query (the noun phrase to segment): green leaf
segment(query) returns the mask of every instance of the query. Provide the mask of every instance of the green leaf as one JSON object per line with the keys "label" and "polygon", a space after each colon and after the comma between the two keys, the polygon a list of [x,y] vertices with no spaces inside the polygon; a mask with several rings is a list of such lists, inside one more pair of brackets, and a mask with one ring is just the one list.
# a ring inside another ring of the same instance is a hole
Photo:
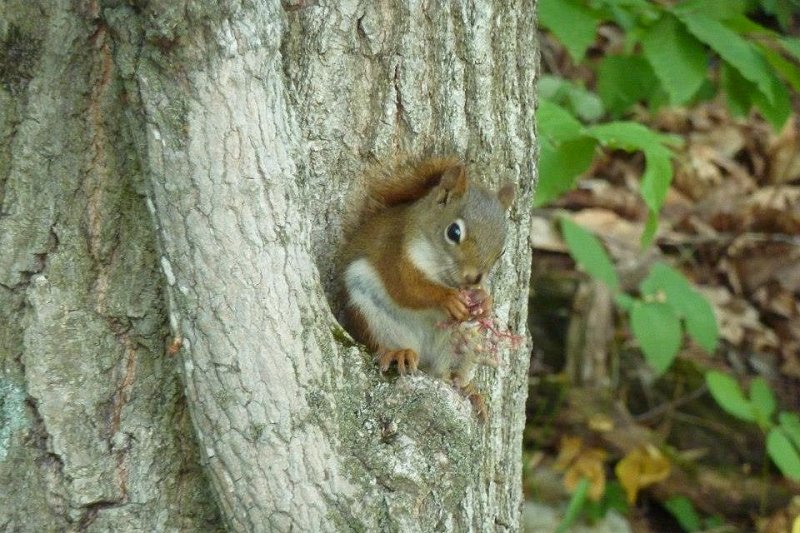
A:
{"label": "green leaf", "polygon": [[608,55],[601,62],[598,69],[597,91],[606,107],[614,116],[619,116],[625,112],[634,104],[640,101],[648,101],[652,99],[654,94],[654,89],[659,87],[658,81],[648,62],[643,57],[633,56]]}
{"label": "green leaf", "polygon": [[681,273],[664,263],[658,262],[653,265],[650,272],[640,285],[640,290],[644,295],[653,296],[662,292],[667,302],[685,321],[687,332],[700,346],[710,352],[715,351],[719,333],[715,315],[712,307],[709,303],[692,285]]}
{"label": "green leaf", "polygon": [[770,457],[785,476],[796,481],[800,481],[800,454],[796,448],[782,430],[776,427],[770,430],[767,439],[767,450]]}
{"label": "green leaf", "polygon": [[719,339],[719,331],[717,321],[713,308],[706,298],[697,292],[693,292],[683,301],[681,306],[687,332],[697,344],[710,353],[715,352]]}
{"label": "green leaf", "polygon": [[778,418],[782,431],[792,440],[795,446],[800,450],[800,417],[797,413],[781,412]]}
{"label": "green leaf", "polygon": [[690,500],[683,496],[673,496],[664,502],[664,506],[673,516],[678,522],[683,530],[687,532],[692,532],[699,531],[702,527],[701,520]]}
{"label": "green leaf", "polygon": [[773,97],[770,101],[760,92],[756,91],[752,96],[754,102],[762,115],[771,125],[776,131],[780,131],[791,113],[791,103],[788,91],[783,83],[770,71],[767,80],[772,90]]}
{"label": "green leaf", "polygon": [[555,533],[563,533],[569,531],[571,526],[576,520],[586,501],[589,487],[589,483],[588,479],[584,477],[579,482],[574,492],[571,497],[566,510],[564,518],[557,528]]}
{"label": "green leaf", "polygon": [[535,205],[541,206],[557,198],[574,187],[577,178],[589,168],[594,158],[597,143],[594,139],[587,137],[582,137],[563,142],[556,147],[543,142],[539,148],[539,182],[535,197]]}
{"label": "green leaf", "polygon": [[631,314],[631,328],[641,347],[647,361],[659,374],[664,372],[672,363],[678,351],[681,341],[680,321],[670,306],[657,302],[640,302],[633,307]]}
{"label": "green leaf", "polygon": [[710,46],[722,59],[733,67],[746,79],[756,84],[760,92],[772,103],[774,97],[773,88],[768,80],[769,76],[769,69],[764,60],[752,44],[714,18],[698,12],[688,17],[682,12],[678,12],[678,16],[688,29],[696,38]]}
{"label": "green leaf", "polygon": [[716,371],[710,371],[705,374],[706,383],[711,394],[723,410],[736,417],[742,420],[750,422],[755,422],[756,418],[753,406],[744,396],[736,380],[730,376],[724,373]]}
{"label": "green leaf", "polygon": [[645,172],[642,179],[641,194],[645,202],[650,209],[655,212],[660,211],[667,194],[672,177],[671,152],[661,146],[657,146],[644,149],[645,157]]}
{"label": "green leaf", "polygon": [[751,106],[751,96],[757,91],[754,84],[742,77],[736,70],[726,63],[723,62],[721,70],[721,82],[724,93],[725,92],[728,108],[732,115],[736,117],[741,117],[747,115]]}
{"label": "green leaf", "polygon": [[760,426],[765,427],[769,426],[771,417],[774,413],[777,406],[775,396],[764,378],[759,376],[752,381],[750,385],[750,400],[756,412],[756,414]]}
{"label": "green leaf", "polygon": [[561,227],[563,235],[571,254],[578,264],[593,277],[605,283],[613,292],[619,288],[619,280],[612,263],[599,240],[589,232],[568,218],[564,216],[561,220]]}
{"label": "green leaf", "polygon": [[598,23],[593,13],[584,3],[577,0],[540,0],[538,6],[539,22],[547,29],[552,32],[567,49],[574,62],[578,63],[582,60],[587,49],[594,41]]}
{"label": "green leaf", "polygon": [[641,192],[646,203],[651,210],[656,212],[660,210],[667,193],[672,176],[671,158],[672,152],[665,145],[677,145],[680,141],[677,137],[658,133],[640,124],[632,122],[612,122],[585,128],[586,133],[595,137],[602,143],[611,147],[628,151],[643,150],[646,161]]}
{"label": "green leaf", "polygon": [[583,121],[593,122],[599,119],[605,112],[600,98],[594,93],[573,82],[557,76],[543,75],[538,79],[537,86],[541,98],[564,107],[576,115]]}
{"label": "green leaf", "polygon": [[637,300],[633,298],[627,294],[623,292],[619,292],[614,295],[615,302],[620,308],[626,311],[630,312]]}
{"label": "green leaf", "polygon": [[783,77],[791,86],[795,91],[800,92],[800,70],[792,62],[787,60],[779,53],[765,46],[759,46],[759,49],[771,67]]}
{"label": "green leaf", "polygon": [[658,213],[649,208],[647,218],[645,225],[640,241],[640,247],[643,249],[649,247],[656,234],[658,226]]}
{"label": "green leaf", "polygon": [[707,77],[708,65],[708,55],[702,43],[695,38],[671,14],[666,14],[642,36],[643,53],[662,85],[669,94],[671,104],[678,105],[688,102],[697,92]]}
{"label": "green leaf", "polygon": [[640,284],[639,287],[643,295],[650,296],[655,296],[661,291],[663,291],[668,303],[679,310],[680,301],[687,293],[691,292],[691,286],[687,279],[675,269],[662,262],[655,262],[647,276]]}
{"label": "green leaf", "polygon": [[717,19],[724,19],[743,13],[747,6],[745,0],[688,0],[678,3],[673,9],[674,12],[687,16],[701,15],[711,17]]}
{"label": "green leaf", "polygon": [[800,60],[800,39],[792,37],[782,37],[780,41],[785,50],[791,54],[797,59]]}
{"label": "green leaf", "polygon": [[560,106],[547,100],[541,100],[535,115],[540,134],[544,140],[555,143],[576,139],[584,135],[583,126],[572,114]]}
{"label": "green leaf", "polygon": [[668,153],[666,146],[679,146],[683,140],[678,136],[661,134],[639,123],[628,121],[617,121],[586,127],[586,133],[595,137],[602,143],[610,146],[628,151],[640,150],[644,151],[653,150],[663,150]]}

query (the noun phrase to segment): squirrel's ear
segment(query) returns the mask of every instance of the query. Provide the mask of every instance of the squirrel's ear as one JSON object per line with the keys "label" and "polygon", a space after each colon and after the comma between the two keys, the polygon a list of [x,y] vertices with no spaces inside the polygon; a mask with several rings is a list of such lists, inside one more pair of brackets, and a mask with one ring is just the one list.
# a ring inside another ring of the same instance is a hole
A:
{"label": "squirrel's ear", "polygon": [[438,188],[437,203],[447,203],[451,195],[458,197],[462,195],[466,190],[468,185],[466,173],[466,169],[464,165],[459,164],[451,167],[442,173]]}
{"label": "squirrel's ear", "polygon": [[507,183],[498,190],[497,196],[502,206],[507,210],[508,210],[514,200],[515,196],[515,185],[512,183]]}

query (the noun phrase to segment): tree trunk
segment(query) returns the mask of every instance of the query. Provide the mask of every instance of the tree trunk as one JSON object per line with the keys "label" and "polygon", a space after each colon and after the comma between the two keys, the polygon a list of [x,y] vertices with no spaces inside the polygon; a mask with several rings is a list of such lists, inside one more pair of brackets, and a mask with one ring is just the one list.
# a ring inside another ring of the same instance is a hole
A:
{"label": "tree trunk", "polygon": [[402,531],[519,529],[521,442],[529,356],[524,348],[503,353],[501,368],[480,370],[476,384],[488,395],[490,422],[479,426],[467,401],[444,382],[424,376],[396,379],[380,377],[370,355],[347,339],[335,319],[334,263],[342,217],[367,165],[405,153],[457,153],[469,160],[472,174],[491,186],[510,179],[519,185],[506,251],[491,280],[498,317],[514,331],[524,333],[529,272],[528,209],[535,179],[533,113],[536,54],[533,0],[462,2],[185,2],[172,0],[75,2],[6,2],[0,9],[0,136],[0,365],[0,484],[15,489],[0,492],[0,528],[12,531],[151,531],[174,530],[297,531],[361,530]]}

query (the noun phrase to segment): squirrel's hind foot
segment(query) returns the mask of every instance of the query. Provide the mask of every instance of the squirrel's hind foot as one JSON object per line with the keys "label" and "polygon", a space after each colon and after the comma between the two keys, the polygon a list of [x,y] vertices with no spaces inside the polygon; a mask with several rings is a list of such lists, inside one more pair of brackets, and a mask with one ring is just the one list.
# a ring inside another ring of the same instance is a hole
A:
{"label": "squirrel's hind foot", "polygon": [[411,374],[416,373],[419,361],[419,356],[414,350],[408,349],[403,349],[399,350],[381,350],[378,354],[378,362],[381,373],[386,372],[393,361],[397,362],[397,367],[399,375],[405,375],[407,366]]}
{"label": "squirrel's hind foot", "polygon": [[459,385],[457,379],[455,382],[459,388],[460,392],[470,400],[475,414],[478,419],[481,423],[485,423],[488,419],[489,415],[484,397],[475,386],[470,383],[465,385]]}

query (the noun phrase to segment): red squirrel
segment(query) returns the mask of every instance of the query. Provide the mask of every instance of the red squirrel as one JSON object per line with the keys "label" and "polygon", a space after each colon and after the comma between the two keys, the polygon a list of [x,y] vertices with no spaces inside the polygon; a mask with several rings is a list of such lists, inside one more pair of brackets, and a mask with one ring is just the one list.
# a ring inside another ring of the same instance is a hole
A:
{"label": "red squirrel", "polygon": [[495,192],[470,181],[464,164],[454,158],[431,158],[401,163],[380,170],[367,181],[367,197],[344,245],[342,281],[346,297],[345,326],[352,335],[376,353],[381,371],[385,371],[395,361],[400,374],[416,371],[420,365],[430,374],[453,381],[469,395],[480,416],[485,417],[483,400],[470,384],[475,360],[457,354],[451,343],[452,330],[442,326],[446,321],[459,322],[486,317],[491,310],[491,298],[481,284],[503,251],[506,232],[506,214],[515,197],[514,185],[508,183]]}

